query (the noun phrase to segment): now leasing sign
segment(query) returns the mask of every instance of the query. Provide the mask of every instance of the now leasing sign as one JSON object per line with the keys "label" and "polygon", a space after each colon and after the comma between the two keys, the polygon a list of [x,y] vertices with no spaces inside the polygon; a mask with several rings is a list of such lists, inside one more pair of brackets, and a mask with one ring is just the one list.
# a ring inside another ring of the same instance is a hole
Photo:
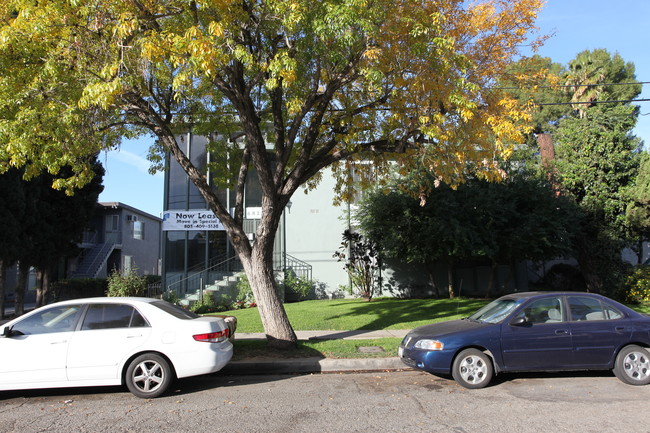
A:
{"label": "now leasing sign", "polygon": [[214,231],[225,230],[224,226],[212,211],[208,210],[168,210],[163,213],[162,231]]}

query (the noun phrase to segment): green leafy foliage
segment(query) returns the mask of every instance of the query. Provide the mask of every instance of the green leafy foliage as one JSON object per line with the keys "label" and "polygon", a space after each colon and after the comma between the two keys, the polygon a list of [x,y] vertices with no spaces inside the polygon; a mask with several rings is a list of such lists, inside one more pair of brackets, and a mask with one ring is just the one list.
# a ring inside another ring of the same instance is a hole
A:
{"label": "green leafy foliage", "polygon": [[114,297],[135,297],[146,295],[147,285],[146,277],[138,275],[134,269],[132,269],[127,272],[121,273],[115,269],[108,277],[108,285],[107,296]]}
{"label": "green leafy foliage", "polygon": [[[630,235],[644,235],[646,219],[643,203],[647,200],[646,181],[639,170],[642,155],[641,142],[633,133],[640,108],[630,102],[640,94],[641,86],[635,76],[634,65],[602,49],[580,52],[566,67],[554,64],[549,59],[538,59],[530,65],[520,61],[516,67],[524,71],[527,67],[542,66],[548,73],[541,74],[535,85],[522,91],[512,90],[518,98],[541,103],[558,103],[563,105],[540,105],[536,115],[536,133],[551,133],[554,144],[554,155],[547,156],[547,161],[538,161],[538,167],[546,174],[561,194],[574,200],[581,214],[575,229],[574,251],[588,289],[596,292],[615,293],[622,283],[624,268],[620,258],[621,248],[630,245]],[[529,139],[531,155],[540,149]]]}
{"label": "green leafy foliage", "polygon": [[625,292],[623,297],[626,302],[637,304],[650,302],[650,266],[638,266],[632,270],[626,279],[625,284]]}
{"label": "green leafy foliage", "polygon": [[200,299],[192,303],[189,308],[189,310],[198,314],[204,314],[211,313],[224,310],[219,309],[215,301],[214,297],[210,294],[203,294]]}
{"label": "green leafy foliage", "polygon": [[626,211],[627,223],[632,233],[640,237],[650,238],[650,154],[643,152],[640,156],[640,162],[637,176],[633,184],[625,191],[628,198]]}
{"label": "green leafy foliage", "polygon": [[[73,175],[54,181],[56,187],[70,191],[90,181],[89,156],[118,146],[120,139],[150,133],[158,139],[152,153],[155,168],[160,168],[163,152],[177,161],[223,223],[232,244],[259,295],[268,334],[277,345],[295,342],[272,276],[272,245],[283,209],[301,185],[315,186],[321,169],[332,167],[341,199],[348,199],[354,188],[349,175],[353,167],[363,186],[378,182],[397,159],[403,173],[419,165],[451,181],[464,177],[469,166],[487,176],[495,176],[494,166],[481,162],[509,152],[527,129],[527,108],[493,86],[530,36],[542,0],[524,0],[469,3],[463,0],[292,1],[262,0],[253,2],[156,0],[139,1],[103,0],[46,1],[8,0],[0,3],[0,172],[25,165],[27,177],[70,165]],[[254,171],[260,181],[263,207],[255,244],[250,244],[243,226],[244,187]],[[176,137],[190,128],[211,138],[208,147],[216,153],[210,165],[185,155]],[[234,178],[234,199],[225,203],[212,186],[228,184]]]}
{"label": "green leafy foliage", "polygon": [[343,239],[340,248],[334,253],[334,257],[340,262],[344,262],[344,267],[348,273],[352,284],[357,290],[358,294],[363,298],[370,301],[374,295],[377,285],[381,285],[378,273],[381,267],[381,262],[379,254],[375,244],[372,240],[366,238],[361,234],[347,229],[343,234]]}
{"label": "green leafy foliage", "polygon": [[177,293],[176,292],[171,290],[168,290],[163,293],[162,298],[162,299],[175,305],[179,305],[181,300]]}
{"label": "green leafy foliage", "polygon": [[534,176],[517,173],[498,183],[477,179],[471,179],[454,189],[444,184],[431,188],[430,193],[419,200],[414,199],[412,193],[402,190],[418,186],[402,182],[388,192],[378,191],[368,195],[361,203],[355,215],[363,232],[376,243],[385,258],[424,265],[430,269],[435,262],[452,263],[459,260],[481,258],[492,264],[509,264],[514,260],[546,260],[569,255],[572,251],[573,231],[580,217],[574,204],[564,197],[557,196],[548,181]]}
{"label": "green leafy foliage", "polygon": [[282,283],[284,287],[285,299],[286,302],[291,302],[302,301],[308,298],[315,288],[315,284],[306,278],[297,276],[293,271],[287,271]]}
{"label": "green leafy foliage", "polygon": [[108,288],[107,279],[103,278],[80,278],[78,279],[61,279],[51,284],[52,297],[56,301],[89,297],[99,297],[106,296],[107,290]]}

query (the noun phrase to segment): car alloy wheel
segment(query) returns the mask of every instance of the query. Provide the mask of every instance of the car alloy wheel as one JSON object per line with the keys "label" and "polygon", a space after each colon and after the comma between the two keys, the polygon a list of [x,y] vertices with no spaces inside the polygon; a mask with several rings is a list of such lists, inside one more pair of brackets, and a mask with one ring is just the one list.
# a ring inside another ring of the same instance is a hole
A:
{"label": "car alloy wheel", "polygon": [[164,393],[172,382],[172,371],[167,361],[159,355],[151,353],[141,355],[136,358],[130,363],[126,373],[125,381],[129,391],[138,397],[143,398],[154,398]]}
{"label": "car alloy wheel", "polygon": [[459,384],[466,388],[475,389],[485,387],[491,380],[493,373],[493,368],[490,358],[484,353],[476,349],[466,349],[459,353],[454,362],[452,368],[452,376]]}
{"label": "car alloy wheel", "polygon": [[639,346],[631,345],[622,349],[617,356],[614,372],[617,377],[624,382],[634,385],[643,385],[650,384],[650,353],[645,349]]}

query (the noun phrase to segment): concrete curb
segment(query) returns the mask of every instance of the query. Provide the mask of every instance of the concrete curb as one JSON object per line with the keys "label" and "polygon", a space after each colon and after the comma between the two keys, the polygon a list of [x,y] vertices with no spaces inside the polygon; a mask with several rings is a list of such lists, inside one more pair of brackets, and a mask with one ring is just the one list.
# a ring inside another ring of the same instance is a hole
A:
{"label": "concrete curb", "polygon": [[234,361],[225,366],[221,371],[226,374],[240,375],[249,374],[282,374],[305,373],[341,372],[360,371],[411,370],[398,357],[381,358],[337,359],[312,357],[314,358],[280,359],[263,359]]}
{"label": "concrete curb", "polygon": [[[315,357],[307,358],[263,358],[245,359],[238,361],[232,361],[221,370],[225,374],[241,375],[250,374],[295,374],[337,372],[366,371],[412,370],[397,357],[377,358],[350,358],[340,359]],[[296,335],[299,340],[333,340],[337,339],[358,340],[381,338],[402,338],[410,331],[406,330],[384,330],[378,331],[358,330],[356,331],[296,331]],[[266,340],[266,335],[261,333],[235,333],[235,340]]]}

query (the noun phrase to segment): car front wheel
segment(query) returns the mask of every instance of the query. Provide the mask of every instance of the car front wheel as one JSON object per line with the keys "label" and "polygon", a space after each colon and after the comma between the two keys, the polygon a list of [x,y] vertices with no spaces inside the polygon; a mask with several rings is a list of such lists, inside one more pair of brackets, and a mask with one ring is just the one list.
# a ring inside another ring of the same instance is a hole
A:
{"label": "car front wheel", "polygon": [[483,388],[490,382],[493,375],[493,368],[490,358],[484,353],[476,349],[466,349],[459,353],[455,359],[452,366],[452,375],[455,381],[466,388],[473,389]]}
{"label": "car front wheel", "polygon": [[142,398],[154,398],[159,396],[165,392],[171,383],[173,378],[173,372],[168,362],[162,356],[152,353],[148,353],[136,357],[129,365],[126,372],[125,382],[130,392],[136,396]]}
{"label": "car front wheel", "polygon": [[646,385],[650,383],[650,352],[646,349],[642,347],[634,345],[630,345],[623,348],[617,356],[615,366],[613,370],[614,374],[623,382],[633,385]]}

